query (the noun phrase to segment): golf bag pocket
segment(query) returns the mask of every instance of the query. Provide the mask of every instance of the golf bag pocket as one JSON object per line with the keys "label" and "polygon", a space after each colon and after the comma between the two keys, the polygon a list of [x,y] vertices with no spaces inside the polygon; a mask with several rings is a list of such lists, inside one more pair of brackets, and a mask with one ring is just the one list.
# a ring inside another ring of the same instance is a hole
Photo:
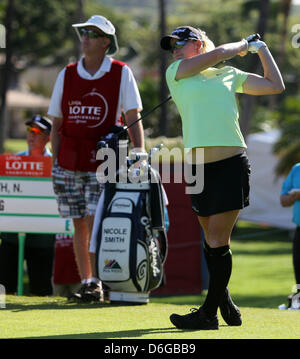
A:
{"label": "golf bag pocket", "polygon": [[101,278],[102,281],[125,281],[130,279],[129,263],[130,241],[130,237],[132,226],[131,219],[122,217],[108,217],[103,220],[102,227],[102,243],[101,250],[102,254],[99,258],[99,265],[102,269]]}

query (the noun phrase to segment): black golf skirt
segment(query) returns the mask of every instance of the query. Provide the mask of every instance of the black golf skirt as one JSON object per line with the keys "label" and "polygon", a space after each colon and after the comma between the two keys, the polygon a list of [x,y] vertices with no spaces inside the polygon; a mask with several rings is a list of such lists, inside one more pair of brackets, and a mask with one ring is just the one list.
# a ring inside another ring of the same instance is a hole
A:
{"label": "black golf skirt", "polygon": [[[249,193],[250,189],[249,182],[251,170],[247,155],[243,153],[226,159],[214,162],[198,165],[193,164],[192,166],[193,176],[200,172],[198,168],[198,172],[195,166],[204,166],[204,184],[203,191],[200,193],[190,195],[193,209],[198,216],[204,216],[204,217],[233,210],[242,209],[249,205]],[[189,185],[194,186],[195,182]]]}

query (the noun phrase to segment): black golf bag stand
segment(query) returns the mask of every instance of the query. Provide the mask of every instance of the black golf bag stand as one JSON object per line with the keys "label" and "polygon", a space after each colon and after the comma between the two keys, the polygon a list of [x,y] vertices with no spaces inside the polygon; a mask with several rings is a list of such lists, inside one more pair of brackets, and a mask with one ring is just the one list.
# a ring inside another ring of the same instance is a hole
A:
{"label": "black golf bag stand", "polygon": [[[98,226],[96,253],[95,258],[97,275],[109,293],[109,301],[114,302],[124,302],[145,304],[149,302],[149,293],[163,284],[164,280],[164,265],[167,254],[167,238],[165,228],[163,190],[159,173],[151,167],[151,157],[146,153],[138,155],[134,154],[134,159],[126,157],[126,165],[117,169],[115,181],[106,182],[98,204],[98,214],[94,219],[99,221]],[[114,139],[113,144],[109,141],[104,145],[113,149],[118,152],[118,144],[125,139]],[[136,161],[141,161],[144,155],[143,176],[141,176],[141,166],[136,167]],[[99,148],[106,142],[101,141]],[[140,176],[133,175],[139,172]]]}

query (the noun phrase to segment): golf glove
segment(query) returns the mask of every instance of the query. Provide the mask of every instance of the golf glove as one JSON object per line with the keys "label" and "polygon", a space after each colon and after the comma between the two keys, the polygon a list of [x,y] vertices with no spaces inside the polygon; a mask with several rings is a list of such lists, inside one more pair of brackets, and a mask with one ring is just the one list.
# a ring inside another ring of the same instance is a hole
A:
{"label": "golf glove", "polygon": [[266,46],[265,42],[258,40],[254,41],[249,42],[248,47],[248,51],[250,51],[252,53],[256,53],[263,47],[267,47],[267,44]]}
{"label": "golf glove", "polygon": [[248,43],[253,41],[260,40],[261,38],[259,34],[257,32],[256,34],[252,34],[247,37],[245,38],[247,39],[245,39]]}

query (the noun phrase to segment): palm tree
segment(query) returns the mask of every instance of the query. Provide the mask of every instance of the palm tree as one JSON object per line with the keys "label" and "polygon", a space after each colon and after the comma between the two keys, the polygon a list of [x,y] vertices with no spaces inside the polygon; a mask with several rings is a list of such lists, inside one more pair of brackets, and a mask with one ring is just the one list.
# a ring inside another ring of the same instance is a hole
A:
{"label": "palm tree", "polygon": [[[250,125],[251,120],[256,101],[256,97],[249,95],[243,95],[242,106],[243,110],[241,116],[241,130],[245,138],[246,138],[249,131]],[[259,18],[257,26],[257,30],[256,32],[260,34],[263,40],[263,38],[267,28],[267,24],[269,16],[270,4],[270,0],[262,0],[260,4],[260,11]],[[253,56],[250,66],[249,72],[253,72],[256,73],[259,65],[259,60],[258,56]]]}
{"label": "palm tree", "polygon": [[12,64],[12,49],[11,45],[12,23],[14,15],[14,0],[8,0],[6,4],[5,12],[5,18],[6,40],[6,47],[5,51],[6,55],[6,60],[1,72],[1,83],[2,81],[0,92],[0,154],[4,152],[4,143],[6,128],[5,118],[6,108],[6,96],[10,81],[11,76]]}
{"label": "palm tree", "polygon": [[[168,93],[168,89],[165,78],[165,74],[167,67],[167,56],[165,51],[160,50],[159,55],[160,53],[160,80],[161,78],[160,87],[160,102],[163,102],[167,97]],[[164,136],[168,136],[168,123],[167,104],[162,104],[160,112],[160,119],[159,123],[160,129],[160,134]],[[159,0],[159,4],[160,26],[159,24],[160,30],[160,38],[166,35],[166,0]]]}
{"label": "palm tree", "polygon": [[[282,119],[279,121],[282,132],[281,137],[274,146],[273,152],[279,156],[279,161],[275,171],[277,175],[287,175],[294,164],[300,161],[300,122],[299,118],[300,108],[300,93],[294,97],[286,98],[281,107]],[[283,24],[281,34],[281,47],[278,59],[279,68],[283,68],[285,60],[288,22],[292,0],[281,0],[282,5],[281,10],[283,14]]]}
{"label": "palm tree", "polygon": [[[74,23],[78,23],[83,22],[85,21],[85,17],[84,10],[85,0],[77,0],[76,5],[75,16]],[[81,46],[79,41],[75,41],[74,43],[75,49],[75,57],[77,60],[80,56],[81,52]]]}
{"label": "palm tree", "polygon": [[275,172],[277,176],[281,176],[279,175],[285,176],[289,173],[291,169],[295,164],[300,162],[300,141],[299,139],[292,142],[292,143],[281,155],[280,159],[275,169]]}
{"label": "palm tree", "polygon": [[279,110],[281,114],[284,114],[282,119],[279,120],[279,124],[281,129],[281,136],[279,140],[275,144],[273,149],[274,153],[278,155],[279,159],[278,164],[275,170],[277,175],[287,175],[294,164],[300,162],[300,122],[299,118],[300,108],[300,91],[297,96],[290,96],[285,99],[282,105]]}

